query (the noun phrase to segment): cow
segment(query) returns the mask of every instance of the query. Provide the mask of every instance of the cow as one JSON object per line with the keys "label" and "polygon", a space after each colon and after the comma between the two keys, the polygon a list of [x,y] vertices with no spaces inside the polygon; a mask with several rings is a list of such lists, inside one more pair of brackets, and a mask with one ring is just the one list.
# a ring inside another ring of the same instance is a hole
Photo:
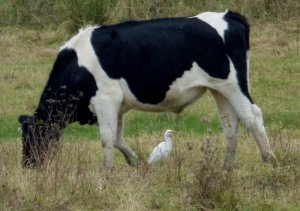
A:
{"label": "cow", "polygon": [[254,102],[249,93],[249,34],[250,28],[245,17],[237,13],[228,10],[220,13],[214,12],[206,12],[190,17],[165,18],[140,21],[130,21],[108,26],[90,26],[83,29],[61,47],[36,110],[32,116],[22,115],[18,118],[22,128],[23,162],[23,167],[38,167],[42,165],[50,145],[56,146],[65,127],[74,122],[85,124],[98,125],[104,151],[104,166],[109,169],[113,169],[114,157],[114,148],[120,149],[129,165],[136,165],[138,158],[126,143],[123,136],[123,115],[130,110],[134,109],[143,111],[180,113],[183,109],[209,90],[214,97],[218,108],[221,124],[225,135],[226,151],[224,166],[229,168],[236,164],[239,121],[243,123],[255,139],[261,152],[263,161],[269,161],[275,159],[265,129],[261,110]]}

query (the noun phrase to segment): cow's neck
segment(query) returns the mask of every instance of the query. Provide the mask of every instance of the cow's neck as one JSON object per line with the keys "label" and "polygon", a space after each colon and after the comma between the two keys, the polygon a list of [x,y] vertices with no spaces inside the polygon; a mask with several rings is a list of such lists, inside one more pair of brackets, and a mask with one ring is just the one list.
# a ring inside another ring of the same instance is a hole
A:
{"label": "cow's neck", "polygon": [[60,129],[64,129],[69,123],[73,122],[74,118],[74,114],[76,113],[76,108],[78,103],[78,99],[74,96],[71,97],[66,95],[64,92],[60,93],[59,91],[56,91],[55,94],[50,90],[45,89],[41,97],[39,105],[35,113],[35,117],[37,117],[40,121],[53,125],[59,126]]}

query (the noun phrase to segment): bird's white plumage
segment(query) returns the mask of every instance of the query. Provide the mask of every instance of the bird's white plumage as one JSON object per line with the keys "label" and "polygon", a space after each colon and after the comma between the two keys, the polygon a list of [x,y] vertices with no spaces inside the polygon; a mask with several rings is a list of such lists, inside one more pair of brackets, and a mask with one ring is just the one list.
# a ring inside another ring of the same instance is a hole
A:
{"label": "bird's white plumage", "polygon": [[173,132],[175,132],[169,129],[165,131],[164,138],[165,136],[165,140],[166,141],[162,142],[154,148],[147,161],[148,164],[152,164],[164,159],[169,155],[172,149],[171,133]]}

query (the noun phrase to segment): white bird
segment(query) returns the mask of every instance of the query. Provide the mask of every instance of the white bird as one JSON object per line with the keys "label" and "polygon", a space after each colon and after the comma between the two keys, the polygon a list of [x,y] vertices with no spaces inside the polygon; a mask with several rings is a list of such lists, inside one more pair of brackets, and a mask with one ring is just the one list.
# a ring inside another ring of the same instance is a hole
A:
{"label": "white bird", "polygon": [[172,147],[171,134],[175,132],[176,131],[170,130],[172,129],[167,129],[165,132],[164,136],[165,140],[166,141],[162,142],[154,148],[147,161],[148,164],[152,164],[166,158],[170,153],[172,149]]}

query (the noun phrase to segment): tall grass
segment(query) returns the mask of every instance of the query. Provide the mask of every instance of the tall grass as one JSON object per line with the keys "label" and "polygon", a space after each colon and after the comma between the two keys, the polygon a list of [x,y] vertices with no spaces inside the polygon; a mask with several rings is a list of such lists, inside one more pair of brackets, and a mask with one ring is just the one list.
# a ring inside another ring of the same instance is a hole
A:
{"label": "tall grass", "polygon": [[[221,136],[210,135],[203,140],[202,147],[197,137],[182,133],[173,137],[174,149],[170,157],[162,163],[149,167],[143,162],[136,168],[129,167],[120,153],[116,153],[116,169],[111,173],[105,172],[101,167],[102,152],[100,144],[96,142],[89,142],[78,139],[74,142],[63,142],[62,147],[53,160],[38,170],[23,169],[20,165],[21,153],[21,143],[16,141],[5,142],[0,145],[0,179],[0,206],[2,210],[298,210],[300,187],[300,179],[299,164],[292,161],[295,155],[299,155],[299,147],[295,140],[290,143],[293,148],[283,148],[282,152],[287,154],[285,159],[278,158],[279,165],[276,169],[266,165],[261,165],[260,159],[253,159],[259,155],[255,150],[255,144],[247,137],[245,141],[240,143],[240,149],[244,152],[239,155],[241,161],[238,167],[232,171],[226,171],[221,167],[223,150]],[[137,152],[141,151],[144,155],[149,153],[154,142],[160,138],[159,134],[150,136],[144,134],[136,138],[142,148],[134,147]],[[277,142],[284,145],[285,134]],[[242,135],[246,135],[243,130]]]}
{"label": "tall grass", "polygon": [[107,21],[108,13],[116,4],[116,0],[89,0],[87,1],[75,0],[9,0],[3,0],[0,6],[0,25],[14,25],[36,27],[45,27],[43,28],[51,27],[64,26],[71,31],[77,30],[80,26],[94,23],[102,23]]}
{"label": "tall grass", "polygon": [[223,11],[226,9],[236,10],[250,18],[255,20],[260,19],[266,20],[271,19],[278,19],[283,20],[292,19],[296,19],[299,14],[300,4],[298,0],[166,0],[162,1],[158,0],[89,0],[85,1],[77,0],[2,0],[0,3],[0,25],[17,25],[35,27],[50,27],[65,26],[71,32],[78,29],[80,26],[88,24],[95,24],[112,23],[130,19],[145,19],[161,17],[180,16],[189,16],[206,10]]}

